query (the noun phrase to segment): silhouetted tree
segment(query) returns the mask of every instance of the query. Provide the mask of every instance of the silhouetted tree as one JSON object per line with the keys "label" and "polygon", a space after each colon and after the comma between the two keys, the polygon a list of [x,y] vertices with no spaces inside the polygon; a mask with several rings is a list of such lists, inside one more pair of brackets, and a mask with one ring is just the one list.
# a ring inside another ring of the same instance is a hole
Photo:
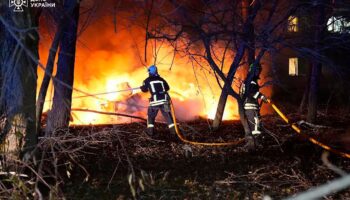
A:
{"label": "silhouetted tree", "polygon": [[[311,17],[312,19],[313,39],[313,50],[315,55],[321,57],[323,53],[322,50],[322,44],[324,32],[327,30],[327,20],[326,7],[329,6],[328,0],[317,0],[313,2],[314,4],[314,13]],[[318,98],[320,79],[322,64],[322,62],[318,59],[314,57],[311,61],[311,65],[312,69],[311,69],[309,85],[308,107],[307,120],[310,122],[315,122],[317,115],[317,110]]]}
{"label": "silhouetted tree", "polygon": [[54,93],[52,110],[48,113],[47,132],[50,133],[54,130],[64,128],[68,128],[70,118],[72,95],[72,90],[74,78],[74,68],[77,36],[79,16],[79,11],[80,5],[78,0],[74,0],[70,1],[65,1],[63,6],[65,11],[73,10],[71,15],[67,22],[62,26],[62,34],[59,45],[60,49],[58,59],[57,72],[55,78],[58,79],[54,81]]}
{"label": "silhouetted tree", "polygon": [[2,150],[16,157],[21,157],[27,160],[31,157],[33,150],[37,143],[35,110],[37,71],[38,50],[39,35],[38,32],[38,24],[40,11],[33,9],[24,7],[22,12],[14,12],[13,8],[9,8],[8,4],[2,1],[0,4],[0,14],[1,18],[0,27],[0,67],[1,71],[0,76],[1,88],[0,107],[0,111],[2,119],[0,136],[3,146]]}
{"label": "silhouetted tree", "polygon": [[[302,41],[299,45],[292,44],[287,45],[302,57],[309,61],[309,68],[306,74],[307,75],[305,91],[300,106],[299,111],[303,111],[305,105],[307,108],[307,120],[313,123],[316,121],[319,102],[320,84],[326,80],[321,80],[322,68],[326,69],[333,74],[331,75],[341,81],[345,80],[349,72],[343,69],[344,62],[338,62],[339,58],[331,57],[334,51],[345,53],[350,50],[348,45],[350,40],[349,32],[345,30],[339,30],[345,28],[339,26],[338,22],[332,22],[328,20],[334,15],[337,17],[342,16],[347,17],[350,7],[349,2],[324,0],[311,0],[309,1],[305,1],[305,6],[300,10],[299,14],[306,21],[303,28],[303,34],[300,35],[298,39]],[[337,26],[338,32],[327,31],[328,26]]]}
{"label": "silhouetted tree", "polygon": [[219,99],[215,117],[213,123],[213,128],[218,128],[222,120],[228,96],[228,90],[224,88],[231,87],[234,77],[235,73],[235,69],[237,69],[239,64],[242,60],[245,50],[246,52],[246,61],[248,65],[253,63],[255,58],[254,33],[254,28],[253,23],[257,13],[257,9],[253,12],[252,6],[250,6],[252,2],[251,0],[242,0],[242,22],[245,24],[242,31],[242,37],[240,41],[241,48],[239,46],[236,57],[237,62],[235,63],[235,67],[230,68],[227,78],[228,83],[225,83]]}

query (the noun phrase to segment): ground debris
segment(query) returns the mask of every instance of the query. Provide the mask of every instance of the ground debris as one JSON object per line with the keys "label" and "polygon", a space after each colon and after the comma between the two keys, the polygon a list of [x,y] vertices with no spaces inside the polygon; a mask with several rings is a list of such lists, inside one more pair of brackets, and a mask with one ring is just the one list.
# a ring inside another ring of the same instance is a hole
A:
{"label": "ground debris", "polygon": [[[95,126],[88,129],[84,127],[73,127],[72,131],[78,133],[92,133],[85,130],[105,130],[118,132],[132,163],[137,181],[132,185],[140,199],[263,199],[269,197],[273,199],[279,199],[308,189],[314,186],[320,185],[339,176],[323,164],[321,158],[323,150],[297,136],[290,127],[274,126],[282,123],[279,119],[272,116],[265,116],[263,120],[264,126],[278,139],[280,145],[268,133],[260,137],[262,148],[252,152],[239,151],[236,147],[210,147],[194,146],[181,143],[175,136],[170,134],[166,126],[159,123],[155,136],[151,138],[144,133],[145,125],[141,123],[115,125]],[[94,182],[83,183],[78,175],[71,179],[72,183],[65,190],[68,198],[95,199],[127,199],[132,198],[127,179],[130,169],[116,139],[111,137],[111,145],[104,145],[102,149],[95,149],[95,154],[86,156],[82,162],[89,172]],[[199,120],[185,124],[180,123],[181,128],[187,133],[186,137],[192,140],[209,141],[228,141],[237,139],[244,136],[242,127],[238,121],[224,122],[222,126],[216,131],[210,129],[206,120]],[[332,130],[332,123],[319,123],[328,127],[319,133],[312,132],[313,136],[325,141],[331,145],[345,151],[346,143],[340,143],[342,136],[346,136],[347,125],[349,121],[343,120],[343,124],[337,121],[336,128]],[[350,160],[331,154],[328,160],[346,172],[350,172]],[[328,197],[328,199],[343,199],[349,197],[350,190],[346,190]],[[299,117],[295,115],[291,120],[298,121]],[[100,151],[105,153],[96,153]]]}

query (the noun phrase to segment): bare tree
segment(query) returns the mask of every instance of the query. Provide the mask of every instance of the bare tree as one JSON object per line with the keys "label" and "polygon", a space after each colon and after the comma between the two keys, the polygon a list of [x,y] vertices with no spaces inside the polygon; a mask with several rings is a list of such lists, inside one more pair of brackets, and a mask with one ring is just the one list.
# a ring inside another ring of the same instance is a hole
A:
{"label": "bare tree", "polygon": [[242,31],[242,37],[239,42],[240,42],[238,49],[234,66],[231,67],[227,77],[228,81],[229,82],[224,84],[224,88],[221,93],[218,104],[215,117],[213,123],[213,128],[218,128],[222,120],[226,103],[228,96],[228,92],[226,88],[231,86],[234,78],[235,72],[243,58],[244,52],[246,50],[246,60],[248,65],[253,63],[255,58],[254,34],[254,28],[253,23],[257,13],[257,9],[253,10],[253,6],[250,6],[252,2],[251,0],[242,0],[242,21],[245,24]]}
{"label": "bare tree", "polygon": [[[204,1],[200,3],[190,3],[181,1],[171,0],[165,8],[156,8],[155,20],[161,21],[166,23],[160,23],[149,31],[150,38],[161,40],[165,40],[171,43],[176,41],[183,44],[177,45],[176,52],[185,54],[198,63],[206,62],[217,77],[218,84],[223,86],[214,126],[216,127],[220,124],[228,95],[234,97],[237,101],[239,109],[240,118],[247,134],[250,131],[244,113],[243,105],[244,99],[233,89],[232,84],[236,76],[237,69],[244,64],[244,55],[247,50],[247,55],[249,64],[255,64],[260,63],[265,53],[272,50],[279,45],[281,40],[284,39],[282,33],[290,15],[295,12],[298,6],[286,1],[226,1]],[[233,58],[225,60],[226,55],[230,55]],[[224,65],[228,66],[228,71],[224,70]],[[173,11],[169,11],[169,6],[172,6]],[[184,48],[180,50],[179,45]]]}
{"label": "bare tree", "polygon": [[[72,89],[74,78],[74,71],[75,57],[77,34],[78,29],[79,11],[80,6],[79,1],[65,1],[63,6],[65,11],[73,10],[70,19],[63,25],[62,30],[62,34],[59,45],[60,49],[59,53],[58,60],[57,72],[55,77],[58,81],[54,81],[54,90],[53,105],[52,110],[48,113],[47,132],[49,133],[57,129],[62,128],[68,128],[70,118],[72,95]],[[62,82],[68,85],[60,84]],[[67,85],[72,86],[67,88]]]}
{"label": "bare tree", "polygon": [[[307,106],[307,120],[312,123],[316,122],[317,116],[318,106],[320,102],[320,84],[328,80],[321,80],[322,73],[322,69],[325,69],[332,73],[331,76],[341,81],[345,80],[349,73],[343,66],[347,65],[343,62],[339,62],[337,58],[331,56],[333,51],[347,52],[349,49],[347,44],[349,43],[349,38],[347,30],[339,30],[345,27],[338,27],[338,32],[327,31],[327,29],[333,26],[340,26],[333,23],[338,23],[340,22],[329,21],[332,17],[332,15],[339,17],[339,16],[348,18],[349,3],[340,1],[318,0],[313,1],[306,1],[305,6],[297,13],[307,22],[304,22],[302,33],[296,40],[301,40],[298,45],[294,44],[295,40],[286,46],[292,48],[295,52],[308,61],[309,68],[306,74],[307,77],[303,97],[299,109],[300,113],[304,110],[304,106]],[[337,88],[340,90],[343,88],[339,87]]]}
{"label": "bare tree", "polygon": [[1,20],[0,25],[0,48],[2,49],[0,57],[1,81],[1,96],[0,101],[1,115],[3,119],[1,126],[1,141],[4,145],[4,150],[11,155],[25,159],[29,159],[37,143],[35,110],[37,69],[37,63],[29,57],[28,52],[38,57],[38,47],[39,37],[37,29],[40,11],[29,8],[23,8],[23,12],[14,12],[12,8],[9,8],[7,3],[1,2],[0,5]]}
{"label": "bare tree", "polygon": [[[314,34],[313,32],[313,50],[316,56],[322,56],[321,47],[322,49],[321,43],[325,31],[327,27],[326,8],[327,4],[327,0],[319,0],[314,2],[315,5],[314,8],[315,11],[312,17]],[[314,57],[311,61],[311,65],[312,67],[310,77],[309,88],[308,105],[308,109],[307,120],[310,122],[315,122],[317,114],[318,94],[320,81],[320,77],[322,64],[320,60]]]}

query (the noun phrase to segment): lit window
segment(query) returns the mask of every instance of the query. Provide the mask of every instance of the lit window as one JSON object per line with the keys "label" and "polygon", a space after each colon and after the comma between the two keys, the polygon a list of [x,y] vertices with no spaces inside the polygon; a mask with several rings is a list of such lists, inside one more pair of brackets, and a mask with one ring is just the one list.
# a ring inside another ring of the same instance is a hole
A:
{"label": "lit window", "polygon": [[288,31],[291,32],[298,32],[298,18],[294,16],[290,16],[288,19]]}
{"label": "lit window", "polygon": [[332,17],[328,19],[327,26],[328,31],[333,32],[350,32],[350,22],[345,19],[346,18],[340,17],[336,17],[332,16]]}
{"label": "lit window", "polygon": [[298,58],[289,58],[289,75],[292,76],[298,76]]}

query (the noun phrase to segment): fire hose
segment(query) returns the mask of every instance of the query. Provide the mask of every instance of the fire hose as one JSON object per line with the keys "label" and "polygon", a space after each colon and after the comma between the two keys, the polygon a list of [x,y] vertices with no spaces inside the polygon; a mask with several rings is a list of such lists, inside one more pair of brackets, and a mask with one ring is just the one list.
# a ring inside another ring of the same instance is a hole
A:
{"label": "fire hose", "polygon": [[194,145],[211,146],[230,146],[237,145],[243,142],[244,140],[244,138],[239,139],[235,141],[229,142],[203,142],[191,141],[185,138],[182,133],[181,133],[177,124],[176,118],[175,111],[172,101],[170,101],[170,107],[171,113],[174,123],[175,130],[176,134],[178,137],[182,142]]}
{"label": "fire hose", "polygon": [[312,143],[319,146],[324,149],[328,151],[339,155],[346,158],[350,158],[350,154],[348,153],[342,152],[332,148],[329,146],[323,143],[308,135],[304,133],[302,133],[300,128],[295,125],[295,124],[290,122],[286,115],[282,113],[282,112],[270,99],[266,99],[267,103],[269,103],[276,112],[287,124],[291,126],[291,127],[297,134],[301,135],[306,138]]}
{"label": "fire hose", "polygon": [[[334,149],[327,145],[304,133],[302,133],[300,128],[295,125],[294,123],[290,123],[289,119],[282,112],[270,99],[267,99],[266,102],[269,103],[279,116],[289,125],[290,125],[293,130],[300,135],[307,138],[310,142],[321,147],[322,148],[326,150],[339,155],[346,158],[350,158],[350,154]],[[187,140],[179,130],[176,120],[175,112],[172,101],[171,103],[170,101],[171,112],[174,122],[175,131],[179,139],[185,143],[193,144],[193,145],[214,146],[230,146],[239,144],[245,140],[243,138],[236,141],[231,142],[213,143],[203,142],[199,142]]]}

